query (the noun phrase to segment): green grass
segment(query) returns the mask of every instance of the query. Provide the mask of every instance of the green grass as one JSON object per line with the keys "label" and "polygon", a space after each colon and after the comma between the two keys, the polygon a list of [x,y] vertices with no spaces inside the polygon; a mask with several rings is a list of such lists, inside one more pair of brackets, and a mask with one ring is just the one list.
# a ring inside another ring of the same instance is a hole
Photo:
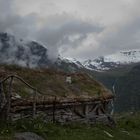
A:
{"label": "green grass", "polygon": [[[7,124],[1,124],[0,127],[0,140],[2,139],[8,140],[12,140],[12,138],[15,132],[28,132],[26,131],[34,132],[40,135],[46,139],[49,140],[140,140],[140,116],[139,114],[135,114],[137,115],[123,117],[117,121],[117,125],[116,128],[111,128],[100,124],[92,125],[87,124],[73,123],[65,125],[55,124],[49,123],[45,123],[41,117],[33,120],[32,119],[28,119],[20,120],[16,122]],[[114,137],[109,137],[105,132],[106,131],[112,135]]]}

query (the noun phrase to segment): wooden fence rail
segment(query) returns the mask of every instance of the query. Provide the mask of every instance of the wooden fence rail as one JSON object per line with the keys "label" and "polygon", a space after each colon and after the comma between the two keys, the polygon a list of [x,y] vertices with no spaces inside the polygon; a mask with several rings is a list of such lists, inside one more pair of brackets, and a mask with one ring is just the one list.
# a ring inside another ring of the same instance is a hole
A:
{"label": "wooden fence rail", "polygon": [[[10,116],[11,104],[12,90],[12,86],[14,79],[18,79],[19,80],[23,83],[29,88],[33,90],[33,110],[32,115],[34,119],[36,112],[36,106],[37,94],[39,94],[43,95],[43,93],[38,90],[34,87],[32,86],[23,79],[20,77],[16,75],[10,75],[8,76],[2,80],[0,82],[0,111],[5,110],[6,110],[5,114],[6,118],[6,120],[8,120]],[[7,95],[5,94],[3,90],[3,86],[6,81],[8,81],[9,82],[8,87],[8,91]],[[56,96],[51,94],[46,94],[53,97],[54,97],[54,101],[56,100]]]}

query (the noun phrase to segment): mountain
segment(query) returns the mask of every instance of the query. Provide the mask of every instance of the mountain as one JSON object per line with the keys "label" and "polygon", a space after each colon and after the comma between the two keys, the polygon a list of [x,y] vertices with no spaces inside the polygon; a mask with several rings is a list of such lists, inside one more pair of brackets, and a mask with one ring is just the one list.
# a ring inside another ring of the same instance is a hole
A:
{"label": "mountain", "polygon": [[138,65],[134,67],[129,71],[131,72],[129,72],[117,79],[115,86],[115,90],[117,98],[116,102],[117,106],[117,108],[116,109],[120,111],[125,111],[123,110],[127,111],[131,110],[132,111],[136,111],[140,110],[140,65]]}
{"label": "mountain", "polygon": [[66,58],[59,56],[55,62],[53,66],[53,68],[67,72],[72,72],[70,73],[77,72],[87,71],[84,66],[83,66],[81,62],[77,61],[76,59],[70,58]]}
{"label": "mountain", "polygon": [[7,33],[0,33],[0,63],[3,64],[15,64],[23,67],[36,68],[44,67],[46,68],[51,67],[55,69],[61,70],[69,72],[86,71],[104,71],[109,70],[123,66],[135,63],[140,62],[140,49],[135,50],[123,51],[110,55],[109,55],[92,60],[87,60],[83,62],[81,62],[75,59],[71,58],[64,58],[61,56],[57,56],[59,57],[55,60],[57,61],[52,61],[48,56],[49,50],[48,52],[47,46],[42,45],[42,44],[35,41],[26,41],[22,39],[18,39],[14,36]]}
{"label": "mountain", "polygon": [[125,66],[120,68],[111,69],[107,71],[98,72],[98,71],[91,73],[94,79],[101,82],[102,83],[109,89],[113,92],[115,93],[115,112],[123,112],[132,111],[136,111],[140,110],[140,73],[140,63],[135,64],[127,65]]}
{"label": "mountain", "polygon": [[25,40],[15,38],[14,36],[6,33],[0,33],[0,63],[9,64],[13,64],[20,65],[20,66],[33,68],[38,66],[43,67],[41,66],[46,66],[52,63],[50,61],[48,58],[48,54],[47,56],[48,50],[40,44],[34,41],[23,41]]}
{"label": "mountain", "polygon": [[90,70],[103,71],[112,69],[123,66],[136,63],[140,62],[140,49],[134,49],[132,50],[122,51],[109,55],[97,58],[98,59],[91,60],[87,60],[83,62],[83,66],[88,69]]}
{"label": "mountain", "polygon": [[71,72],[77,71],[82,68],[84,68],[80,62],[75,60],[76,59],[69,59],[63,58],[60,56],[55,60],[57,61],[52,61],[48,56],[48,51],[47,46],[45,46],[35,41],[27,41],[20,39],[18,39],[14,36],[7,33],[0,33],[0,64],[13,64],[18,65],[23,67],[34,68],[41,68],[39,67],[47,68],[49,67],[66,71]]}

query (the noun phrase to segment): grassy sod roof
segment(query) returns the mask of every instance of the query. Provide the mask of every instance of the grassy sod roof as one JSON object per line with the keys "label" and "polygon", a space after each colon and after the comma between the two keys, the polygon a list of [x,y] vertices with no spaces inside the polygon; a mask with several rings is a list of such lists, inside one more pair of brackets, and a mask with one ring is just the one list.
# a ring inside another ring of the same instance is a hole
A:
{"label": "grassy sod roof", "polygon": [[[76,73],[68,74],[63,72],[50,69],[43,69],[39,70],[17,67],[19,66],[7,66],[3,65],[5,66],[0,66],[0,78],[2,79],[8,75],[12,74],[17,75],[21,77],[27,82],[34,87],[36,87],[42,94],[47,96],[52,95],[54,95],[58,97],[59,98],[86,98],[105,99],[112,98],[113,96],[111,92],[107,89],[100,83],[96,81],[88,75],[84,73]],[[20,96],[24,97],[28,97],[32,91],[24,85],[24,84],[17,80],[15,80],[13,84],[13,93],[19,94]],[[72,82],[71,84],[70,84],[66,82],[66,78],[67,76],[71,76]]]}

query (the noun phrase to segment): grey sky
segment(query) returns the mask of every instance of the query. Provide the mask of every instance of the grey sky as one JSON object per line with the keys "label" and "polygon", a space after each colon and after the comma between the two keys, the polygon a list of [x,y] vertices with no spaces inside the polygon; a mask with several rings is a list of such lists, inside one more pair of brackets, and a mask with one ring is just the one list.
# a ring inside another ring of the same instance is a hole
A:
{"label": "grey sky", "polygon": [[103,55],[109,54],[119,50],[139,48],[140,44],[140,7],[140,0],[25,0],[0,0],[0,31],[9,32],[19,37],[36,40],[41,42],[46,45],[50,52],[50,57],[55,58],[59,53],[66,57],[74,57],[80,59],[94,58],[98,56]]}

